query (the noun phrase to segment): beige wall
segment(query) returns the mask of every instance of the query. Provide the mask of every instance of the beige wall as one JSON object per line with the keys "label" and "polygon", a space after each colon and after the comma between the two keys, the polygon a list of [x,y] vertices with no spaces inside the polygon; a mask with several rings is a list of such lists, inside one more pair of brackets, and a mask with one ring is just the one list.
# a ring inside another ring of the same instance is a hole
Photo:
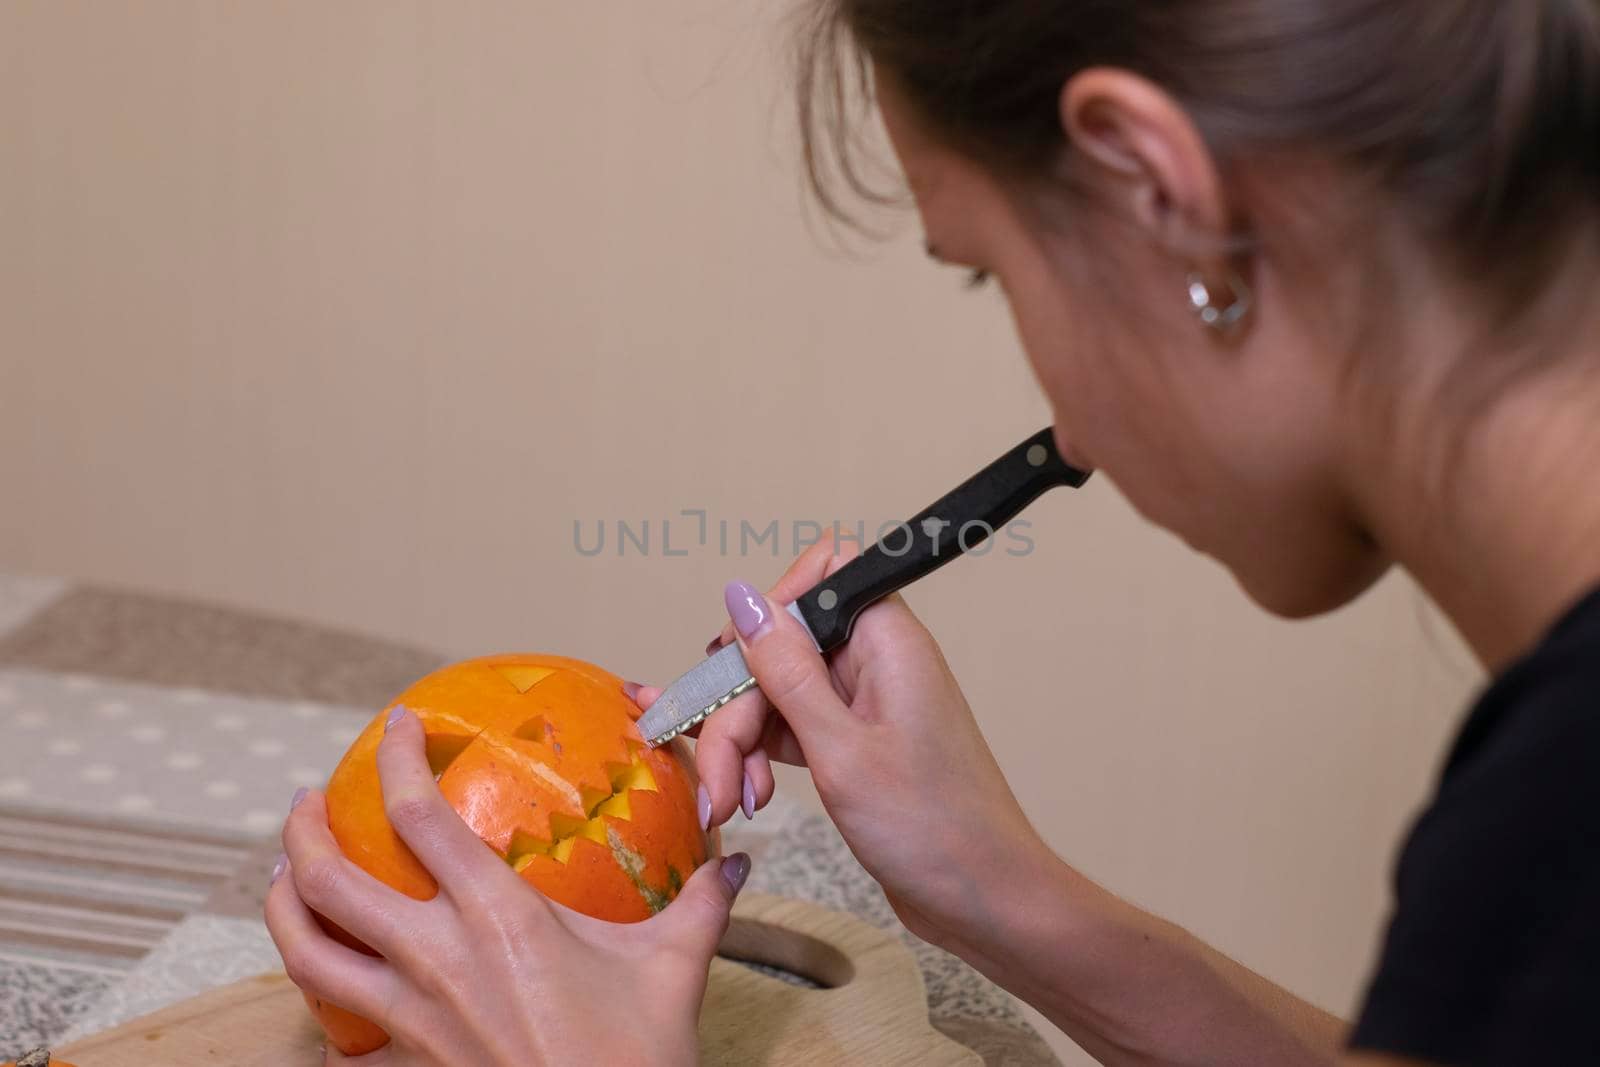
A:
{"label": "beige wall", "polygon": [[[724,579],[772,580],[782,565],[772,557],[660,556],[659,520],[702,507],[714,520],[895,519],[1045,421],[999,303],[924,263],[914,226],[860,259],[828,253],[803,224],[775,19],[731,0],[604,3],[99,4],[9,0],[0,19],[0,569],[58,573],[193,594],[361,628],[462,653],[525,647],[585,656],[646,680],[685,668],[720,622]],[[1258,615],[1214,566],[1140,523],[1103,479],[1079,494],[1055,493],[1030,512],[1037,551],[1023,560],[992,555],[939,574],[911,596],[944,643],[1022,800],[1056,847],[1086,870],[1332,1009],[1348,1010],[1372,955],[1393,845],[1422,793],[1473,673],[1442,624],[1424,625],[1420,596],[1398,580],[1328,621],[1288,626]],[[583,557],[573,547],[573,522],[655,519],[653,555]]]}

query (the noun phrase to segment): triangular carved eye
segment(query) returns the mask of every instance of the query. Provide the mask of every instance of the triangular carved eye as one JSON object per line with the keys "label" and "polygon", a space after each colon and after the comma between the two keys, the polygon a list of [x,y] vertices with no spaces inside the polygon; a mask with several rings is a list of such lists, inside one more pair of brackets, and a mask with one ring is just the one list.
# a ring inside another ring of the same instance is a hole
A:
{"label": "triangular carved eye", "polygon": [[556,672],[555,668],[518,664],[499,664],[491,668],[521,693],[526,693],[540,682]]}

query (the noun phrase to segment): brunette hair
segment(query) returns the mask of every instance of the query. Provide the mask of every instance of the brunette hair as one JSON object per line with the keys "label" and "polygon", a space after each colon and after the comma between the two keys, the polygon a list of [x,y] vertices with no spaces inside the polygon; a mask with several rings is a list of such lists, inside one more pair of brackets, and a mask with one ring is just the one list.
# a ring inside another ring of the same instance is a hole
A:
{"label": "brunette hair", "polygon": [[870,103],[872,67],[890,75],[926,130],[952,147],[1022,183],[1056,184],[1070,152],[1059,117],[1060,90],[1075,73],[1092,66],[1116,66],[1146,76],[1181,101],[1224,166],[1255,151],[1311,151],[1350,167],[1392,198],[1426,241],[1467,278],[1485,283],[1510,306],[1534,292],[1580,225],[1600,221],[1600,4],[1595,0],[809,0],[811,21],[801,38],[799,101],[808,176],[821,205],[837,218],[853,217],[842,190],[879,201],[887,198],[868,173],[857,140],[857,105]]}

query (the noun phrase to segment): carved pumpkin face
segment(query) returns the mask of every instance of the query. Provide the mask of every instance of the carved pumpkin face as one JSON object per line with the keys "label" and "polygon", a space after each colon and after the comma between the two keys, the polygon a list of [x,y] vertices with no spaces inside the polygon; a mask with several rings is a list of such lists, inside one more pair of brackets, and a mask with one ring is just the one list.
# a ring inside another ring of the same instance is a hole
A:
{"label": "carved pumpkin face", "polygon": [[[696,809],[697,782],[685,744],[648,749],[633,724],[638,711],[621,690],[621,679],[583,661],[543,655],[503,655],[460,662],[421,679],[394,701],[417,714],[426,732],[428,756],[443,795],[479,837],[527,881],[557,902],[606,921],[639,922],[667,905],[696,868],[717,850],[716,835],[700,831]],[[386,822],[376,766],[376,750],[384,731],[387,708],[364,729],[335,770],[326,788],[330,826],[346,856],[373,876],[415,899],[431,899],[438,887]],[[354,1056],[381,1046],[388,1039],[379,1028],[329,1004],[311,1004],[335,1046]]]}

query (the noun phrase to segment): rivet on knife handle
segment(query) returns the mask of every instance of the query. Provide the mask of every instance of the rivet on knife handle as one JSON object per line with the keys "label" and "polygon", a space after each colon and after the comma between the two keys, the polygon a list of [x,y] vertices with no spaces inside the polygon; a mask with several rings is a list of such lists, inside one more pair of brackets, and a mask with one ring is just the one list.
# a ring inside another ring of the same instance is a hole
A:
{"label": "rivet on knife handle", "polygon": [[[1048,488],[1060,485],[1080,487],[1090,474],[1069,465],[1059,456],[1049,427],[1026,439],[921,512],[897,526],[845,566],[798,598],[788,609],[807,628],[820,651],[827,652],[843,644],[861,611],[877,600],[900,589],[982,543]],[[699,723],[717,709],[755,686],[736,644],[721,649],[669,686],[638,722],[639,733],[652,745],[660,745]]]}

